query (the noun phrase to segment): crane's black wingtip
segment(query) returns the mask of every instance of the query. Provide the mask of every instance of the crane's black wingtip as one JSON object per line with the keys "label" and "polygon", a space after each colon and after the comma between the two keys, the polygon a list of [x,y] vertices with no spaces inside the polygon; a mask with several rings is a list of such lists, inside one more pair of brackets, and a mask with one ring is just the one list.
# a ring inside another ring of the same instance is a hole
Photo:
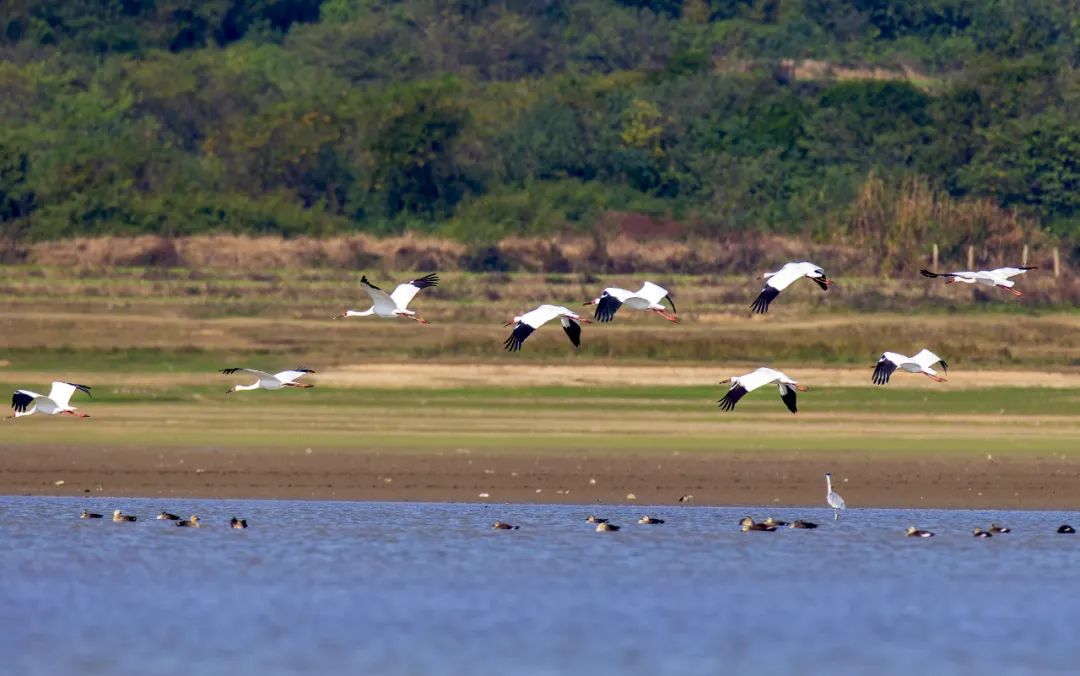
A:
{"label": "crane's black wingtip", "polygon": [[925,277],[931,278],[935,278],[941,275],[937,273],[932,272],[927,269],[923,268],[924,269],[920,269],[920,274]]}

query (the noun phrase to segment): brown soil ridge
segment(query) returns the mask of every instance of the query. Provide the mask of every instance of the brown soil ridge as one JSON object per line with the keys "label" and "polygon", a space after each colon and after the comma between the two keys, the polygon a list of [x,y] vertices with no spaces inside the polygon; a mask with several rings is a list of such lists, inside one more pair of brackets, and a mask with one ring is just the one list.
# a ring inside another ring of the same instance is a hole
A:
{"label": "brown soil ridge", "polygon": [[157,497],[165,510],[172,498],[220,498],[529,503],[679,505],[755,505],[778,509],[800,506],[824,507],[824,471],[829,471],[849,507],[1080,510],[1080,458],[1065,456],[993,456],[958,454],[942,457],[819,451],[762,456],[750,452],[577,454],[549,452],[528,455],[462,451],[439,453],[379,453],[344,451],[283,451],[198,449],[110,449],[86,447],[43,446],[32,449],[0,447],[0,494],[114,497],[121,508],[124,497]]}

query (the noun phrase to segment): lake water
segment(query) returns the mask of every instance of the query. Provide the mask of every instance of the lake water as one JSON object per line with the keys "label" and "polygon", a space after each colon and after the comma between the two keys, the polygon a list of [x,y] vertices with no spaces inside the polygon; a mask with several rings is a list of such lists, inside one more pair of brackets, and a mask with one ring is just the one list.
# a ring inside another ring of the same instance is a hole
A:
{"label": "lake water", "polygon": [[[1080,527],[1077,513],[849,510],[837,524],[826,509],[510,505],[36,498],[0,497],[0,653],[5,673],[26,674],[830,674],[1075,673],[1080,667],[1080,536],[1054,533],[1063,521]],[[735,521],[744,514],[817,520],[818,530],[740,533]],[[210,527],[189,530],[151,519],[160,510],[199,514]],[[82,507],[108,514],[116,507],[141,518],[134,524],[78,519]],[[972,526],[1007,523],[1015,532],[983,541],[969,536]],[[618,533],[598,533],[582,520],[592,511],[625,527]],[[938,531],[932,539],[904,538],[908,524]],[[665,525],[645,526],[634,523],[645,512],[667,519]],[[490,531],[495,518],[521,525],[518,531]],[[245,532],[225,527],[232,514],[249,519]]]}

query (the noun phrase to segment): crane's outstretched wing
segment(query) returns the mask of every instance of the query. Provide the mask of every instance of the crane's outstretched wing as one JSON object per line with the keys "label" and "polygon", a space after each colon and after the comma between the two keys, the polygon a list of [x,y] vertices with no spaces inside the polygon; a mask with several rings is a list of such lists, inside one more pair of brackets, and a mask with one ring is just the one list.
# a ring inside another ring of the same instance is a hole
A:
{"label": "crane's outstretched wing", "polygon": [[13,395],[11,407],[17,413],[25,413],[36,398],[42,398],[42,395],[26,390],[16,390]]}
{"label": "crane's outstretched wing", "polygon": [[575,347],[580,347],[581,327],[579,323],[570,318],[564,316],[560,319],[565,332]]}
{"label": "crane's outstretched wing", "polygon": [[431,287],[437,286],[439,281],[437,273],[431,273],[420,278],[398,285],[390,296],[391,300],[401,309],[405,309],[421,289]]}
{"label": "crane's outstretched wing", "polygon": [[1008,279],[1014,276],[1027,272],[1028,270],[1037,269],[1037,266],[1024,266],[1020,267],[1009,267],[1001,268],[990,271],[993,275],[1002,277]]}
{"label": "crane's outstretched wing", "polygon": [[779,383],[778,386],[782,400],[788,409],[793,413],[797,413],[797,390],[793,387],[789,386],[784,383]]}
{"label": "crane's outstretched wing", "polygon": [[295,368],[297,369],[284,371],[274,374],[274,378],[284,383],[292,382],[306,374],[312,374],[316,372],[313,370],[301,367]]}
{"label": "crane's outstretched wing", "polygon": [[266,372],[254,369],[246,368],[226,368],[219,371],[224,374],[229,375],[239,372],[245,372],[253,374],[260,378],[264,378],[273,379],[275,376]]}
{"label": "crane's outstretched wing", "polygon": [[389,314],[396,310],[397,306],[391,296],[367,280],[366,275],[363,275],[360,284],[362,289],[368,294],[372,301],[377,312],[384,314]]}
{"label": "crane's outstretched wing", "polygon": [[504,342],[504,346],[506,350],[511,352],[520,350],[524,341],[536,330],[533,327],[520,321],[515,327],[510,335]]}
{"label": "crane's outstretched wing", "polygon": [[883,385],[889,382],[890,377],[897,367],[893,362],[883,355],[879,360],[872,375],[872,383],[879,385]]}
{"label": "crane's outstretched wing", "polygon": [[613,318],[615,314],[622,305],[622,301],[618,299],[605,290],[598,301],[594,317],[598,322],[610,322]]}
{"label": "crane's outstretched wing", "polygon": [[668,290],[647,280],[642,286],[634,295],[644,298],[653,304],[662,305],[665,299],[670,303],[673,313],[677,313],[674,302]]}
{"label": "crane's outstretched wing", "polygon": [[942,370],[947,373],[948,367],[946,362],[940,357],[929,350],[924,348],[911,359],[913,361],[923,368],[930,368],[936,363],[941,362]]}
{"label": "crane's outstretched wing", "polygon": [[747,394],[746,388],[739,384],[734,384],[719,402],[719,408],[726,411],[732,411],[740,399]]}
{"label": "crane's outstretched wing", "polygon": [[71,398],[75,391],[81,391],[92,397],[90,390],[88,386],[60,381],[54,381],[50,391],[49,398],[56,402],[60,407],[68,407]]}
{"label": "crane's outstretched wing", "polygon": [[780,290],[768,284],[767,283],[750,307],[753,313],[766,313],[772,301],[776,299],[780,293]]}

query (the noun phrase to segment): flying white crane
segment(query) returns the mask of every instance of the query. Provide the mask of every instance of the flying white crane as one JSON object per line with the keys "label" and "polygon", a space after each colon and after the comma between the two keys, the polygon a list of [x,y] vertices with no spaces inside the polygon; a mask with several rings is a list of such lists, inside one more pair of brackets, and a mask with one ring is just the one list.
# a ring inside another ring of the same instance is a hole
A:
{"label": "flying white crane", "polygon": [[74,417],[87,418],[91,416],[84,413],[76,413],[76,407],[70,406],[70,399],[76,391],[81,391],[92,397],[89,386],[61,381],[53,381],[48,397],[28,390],[16,390],[13,395],[11,407],[14,411],[14,415],[4,418],[9,419],[30,415],[37,413],[49,415],[69,415]]}
{"label": "flying white crane", "polygon": [[738,401],[749,392],[765,385],[776,383],[778,387],[783,402],[792,413],[797,413],[796,398],[796,391],[806,392],[808,388],[799,384],[782,372],[769,368],[763,367],[742,376],[733,377],[719,382],[721,384],[732,383],[731,387],[718,404],[721,409],[727,411],[733,410]]}
{"label": "flying white crane", "polygon": [[575,347],[580,346],[581,327],[579,323],[591,323],[591,320],[582,317],[565,307],[545,304],[529,312],[515,317],[503,326],[509,326],[514,325],[514,330],[504,343],[504,347],[509,351],[516,351],[520,350],[524,341],[538,328],[552,319],[559,318],[564,330]]}
{"label": "flying white crane", "polygon": [[924,276],[930,278],[945,277],[947,284],[958,282],[969,284],[980,284],[1003,289],[1017,296],[1025,295],[1014,288],[1015,282],[1011,278],[1036,268],[1038,266],[1025,266],[1023,267],[1005,267],[992,270],[972,271],[962,271],[939,273],[932,272],[926,269],[921,269],[920,273]]}
{"label": "flying white crane", "polygon": [[838,520],[841,511],[845,509],[846,505],[844,499],[832,489],[831,480],[831,473],[826,472],[825,476],[827,484],[827,491],[826,500],[828,505],[834,509],[834,520]]}
{"label": "flying white crane", "polygon": [[370,297],[373,303],[372,307],[364,311],[346,310],[343,314],[335,316],[334,319],[339,319],[356,316],[368,316],[375,315],[382,318],[404,317],[425,324],[430,323],[413,312],[407,309],[408,305],[421,289],[437,286],[439,281],[437,273],[431,273],[422,277],[398,285],[392,293],[388,294],[367,280],[366,275],[362,277],[360,284],[362,288]]}
{"label": "flying white crane", "polygon": [[227,392],[227,395],[237,391],[243,391],[259,389],[275,390],[287,387],[310,388],[315,386],[311,384],[303,384],[295,382],[298,378],[315,371],[304,368],[284,371],[274,374],[270,374],[259,370],[247,368],[227,368],[220,371],[224,374],[229,375],[239,372],[246,372],[258,376],[258,381],[250,385],[236,385]]}
{"label": "flying white crane", "polygon": [[[667,290],[647,280],[637,292],[631,292],[623,288],[613,287],[605,288],[599,297],[585,303],[585,306],[594,305],[598,306],[593,317],[600,322],[610,322],[621,306],[625,304],[629,308],[637,310],[649,310],[674,323],[679,321],[673,300]],[[670,304],[672,312],[668,314],[662,302],[665,298]]]}
{"label": "flying white crane", "polygon": [[787,262],[779,271],[764,273],[764,278],[767,280],[761,292],[751,306],[751,310],[756,313],[766,313],[772,301],[776,299],[780,292],[799,279],[805,277],[810,279],[826,291],[833,281],[826,278],[825,274],[821,268],[812,262]]}
{"label": "flying white crane", "polygon": [[938,376],[936,370],[931,367],[940,362],[943,371],[947,373],[948,366],[946,362],[934,353],[925,348],[912,357],[893,352],[884,352],[877,363],[872,376],[872,382],[879,385],[888,383],[892,374],[897,369],[911,373],[921,373],[937,382],[945,382],[945,378]]}

